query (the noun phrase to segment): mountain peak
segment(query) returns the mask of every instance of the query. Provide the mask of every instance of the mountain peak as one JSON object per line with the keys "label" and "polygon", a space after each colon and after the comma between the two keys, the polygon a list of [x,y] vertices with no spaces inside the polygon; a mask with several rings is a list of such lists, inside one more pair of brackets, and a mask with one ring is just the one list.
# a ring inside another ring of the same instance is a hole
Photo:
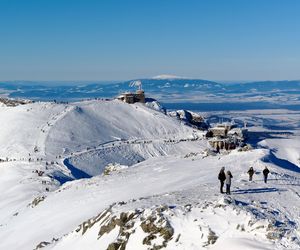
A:
{"label": "mountain peak", "polygon": [[174,75],[162,74],[163,75],[158,75],[151,78],[153,79],[186,79],[189,77],[183,77]]}

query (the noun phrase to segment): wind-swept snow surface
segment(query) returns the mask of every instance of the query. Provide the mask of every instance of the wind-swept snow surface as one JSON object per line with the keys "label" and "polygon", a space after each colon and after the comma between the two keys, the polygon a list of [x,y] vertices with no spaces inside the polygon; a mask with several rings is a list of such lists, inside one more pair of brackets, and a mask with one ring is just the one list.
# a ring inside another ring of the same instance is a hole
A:
{"label": "wind-swept snow surface", "polygon": [[[300,198],[299,137],[297,122],[299,114],[294,112],[277,115],[267,113],[262,116],[255,114],[233,114],[237,122],[247,120],[249,127],[249,141],[254,149],[245,152],[237,150],[215,154],[211,153],[203,132],[185,125],[179,120],[139,104],[131,105],[116,101],[93,100],[69,104],[35,103],[14,107],[0,107],[0,156],[2,160],[0,166],[0,249],[125,249],[129,250],[156,249],[210,249],[214,250],[235,249],[299,249]],[[222,166],[233,173],[232,196],[220,194],[217,174]],[[267,126],[267,120],[279,126],[283,118],[286,125],[293,127],[292,133],[288,128],[274,130]],[[268,183],[263,183],[262,170],[267,165],[270,171]],[[247,169],[251,166],[256,170],[252,183],[248,181]],[[263,126],[261,120],[265,118]]]}

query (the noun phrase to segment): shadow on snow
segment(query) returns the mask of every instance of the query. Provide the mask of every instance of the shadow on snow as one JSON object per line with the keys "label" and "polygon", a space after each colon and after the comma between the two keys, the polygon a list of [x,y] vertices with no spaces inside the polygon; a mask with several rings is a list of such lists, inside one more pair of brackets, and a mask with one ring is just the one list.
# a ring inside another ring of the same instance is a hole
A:
{"label": "shadow on snow", "polygon": [[285,131],[284,132],[266,131],[248,131],[248,134],[247,143],[254,147],[257,147],[257,143],[263,140],[268,139],[282,139],[286,137],[286,136],[290,136],[294,134],[293,132],[289,132]]}
{"label": "shadow on snow", "polygon": [[83,171],[73,166],[69,161],[69,159],[65,159],[63,162],[66,167],[71,171],[71,173],[75,179],[89,178],[93,177]]}
{"label": "shadow on snow", "polygon": [[230,192],[233,194],[241,194],[262,193],[279,192],[286,191],[285,189],[271,188],[258,188],[254,189],[241,189]]}
{"label": "shadow on snow", "polygon": [[270,150],[270,152],[269,157],[264,158],[263,161],[267,163],[270,162],[284,169],[296,172],[296,173],[300,173],[300,168],[296,165],[287,160],[278,158],[274,153],[274,151]]}

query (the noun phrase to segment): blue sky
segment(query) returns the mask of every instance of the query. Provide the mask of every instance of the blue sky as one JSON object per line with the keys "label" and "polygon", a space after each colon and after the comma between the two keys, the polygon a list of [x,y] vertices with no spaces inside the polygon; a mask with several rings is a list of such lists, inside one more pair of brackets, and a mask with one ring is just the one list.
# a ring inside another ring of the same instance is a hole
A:
{"label": "blue sky", "polygon": [[214,80],[233,80],[300,79],[300,1],[292,0],[122,0],[0,0],[0,80],[119,80],[153,76],[161,74],[170,74]]}

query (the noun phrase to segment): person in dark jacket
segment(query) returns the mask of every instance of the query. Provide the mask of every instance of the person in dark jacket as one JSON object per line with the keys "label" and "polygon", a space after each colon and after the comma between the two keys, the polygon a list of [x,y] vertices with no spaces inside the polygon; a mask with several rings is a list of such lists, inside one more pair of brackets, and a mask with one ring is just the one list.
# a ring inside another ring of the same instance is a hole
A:
{"label": "person in dark jacket", "polygon": [[265,169],[263,171],[264,178],[264,182],[267,183],[268,174],[270,173],[270,172],[266,166]]}
{"label": "person in dark jacket", "polygon": [[227,171],[225,176],[226,180],[225,179],[226,189],[226,194],[230,195],[231,194],[230,190],[231,184],[231,180],[233,177],[230,171]]}
{"label": "person in dark jacket", "polygon": [[247,173],[249,174],[249,181],[252,181],[252,178],[254,174],[254,170],[253,167],[250,167]]}
{"label": "person in dark jacket", "polygon": [[220,182],[220,192],[223,193],[224,182],[226,178],[225,173],[225,167],[222,167],[219,173],[218,178]]}

